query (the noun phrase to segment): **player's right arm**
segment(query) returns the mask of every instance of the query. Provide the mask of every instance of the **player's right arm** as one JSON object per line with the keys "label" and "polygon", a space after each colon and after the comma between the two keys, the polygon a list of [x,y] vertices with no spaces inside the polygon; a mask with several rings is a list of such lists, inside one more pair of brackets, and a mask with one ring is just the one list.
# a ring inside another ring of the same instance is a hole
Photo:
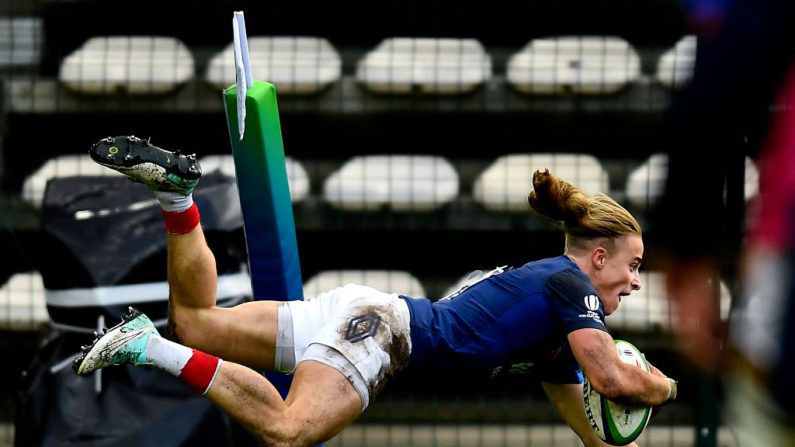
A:
{"label": "player's right arm", "polygon": [[563,329],[566,333],[571,350],[583,373],[599,393],[613,401],[626,404],[656,406],[668,401],[674,385],[666,378],[651,374],[640,368],[625,363],[619,358],[614,342],[605,325],[603,307],[589,278],[579,270],[565,269],[551,276],[547,281],[546,287]]}
{"label": "player's right arm", "polygon": [[653,374],[635,366],[625,363],[620,359],[616,350],[613,338],[606,331],[590,328],[582,328],[569,333],[568,340],[573,354],[591,384],[600,394],[613,401],[626,404],[654,406],[660,405],[675,397],[675,383],[659,374]]}

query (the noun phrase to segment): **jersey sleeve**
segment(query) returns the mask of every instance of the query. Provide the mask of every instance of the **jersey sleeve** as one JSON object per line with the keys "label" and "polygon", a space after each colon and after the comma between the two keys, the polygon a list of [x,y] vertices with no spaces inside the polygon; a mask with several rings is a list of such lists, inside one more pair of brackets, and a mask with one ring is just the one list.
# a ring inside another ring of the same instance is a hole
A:
{"label": "jersey sleeve", "polygon": [[581,272],[571,269],[557,272],[548,279],[546,286],[546,292],[550,295],[552,305],[558,316],[563,329],[566,334],[582,328],[592,328],[607,331],[604,321],[604,308],[590,280]]}
{"label": "jersey sleeve", "polygon": [[570,384],[583,382],[583,374],[579,365],[576,361],[567,344],[563,352],[552,360],[541,364],[537,365],[537,378],[541,381],[558,384]]}

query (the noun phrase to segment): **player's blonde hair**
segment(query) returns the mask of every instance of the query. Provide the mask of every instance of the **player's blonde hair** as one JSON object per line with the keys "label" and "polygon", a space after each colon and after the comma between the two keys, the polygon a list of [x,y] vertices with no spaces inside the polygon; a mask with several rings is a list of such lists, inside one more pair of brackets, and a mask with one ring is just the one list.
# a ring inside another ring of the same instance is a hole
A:
{"label": "player's blonde hair", "polygon": [[535,172],[533,176],[533,189],[528,196],[528,202],[534,210],[550,219],[563,222],[566,239],[566,251],[582,242],[605,237],[611,241],[615,238],[632,234],[641,235],[641,227],[635,218],[624,208],[607,195],[599,194],[588,197],[576,186],[551,174],[548,170]]}

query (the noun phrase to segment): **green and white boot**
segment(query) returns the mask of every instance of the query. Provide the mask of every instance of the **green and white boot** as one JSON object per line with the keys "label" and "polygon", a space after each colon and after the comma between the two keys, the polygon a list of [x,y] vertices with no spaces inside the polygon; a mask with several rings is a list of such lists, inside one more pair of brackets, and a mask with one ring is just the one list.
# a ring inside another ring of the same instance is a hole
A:
{"label": "green and white boot", "polygon": [[129,306],[128,312],[122,315],[122,321],[111,329],[104,329],[99,333],[95,332],[96,338],[91,345],[83,346],[81,355],[73,360],[73,366],[79,375],[84,375],[107,366],[128,364],[137,366],[142,365],[153,365],[146,357],[146,348],[151,335],[159,336],[151,320],[144,314]]}

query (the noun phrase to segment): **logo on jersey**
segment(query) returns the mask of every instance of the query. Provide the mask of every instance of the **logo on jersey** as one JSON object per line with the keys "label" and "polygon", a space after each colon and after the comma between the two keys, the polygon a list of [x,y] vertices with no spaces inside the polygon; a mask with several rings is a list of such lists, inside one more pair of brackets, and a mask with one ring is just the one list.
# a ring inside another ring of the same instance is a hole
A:
{"label": "logo on jersey", "polygon": [[381,317],[374,313],[357,316],[350,320],[346,331],[345,338],[348,341],[355,343],[375,335],[381,321]]}
{"label": "logo on jersey", "polygon": [[598,312],[600,305],[600,301],[598,295],[588,295],[584,297],[583,301],[587,311],[585,314],[580,314],[579,317],[584,318],[592,319],[601,323],[604,324]]}
{"label": "logo on jersey", "polygon": [[510,365],[508,372],[510,374],[524,374],[522,375],[531,374],[534,364],[533,362],[526,362],[524,363],[518,363]]}
{"label": "logo on jersey", "polygon": [[599,308],[600,302],[598,296],[594,295],[588,295],[584,297],[584,301],[586,308],[590,310],[591,311],[597,311]]}

